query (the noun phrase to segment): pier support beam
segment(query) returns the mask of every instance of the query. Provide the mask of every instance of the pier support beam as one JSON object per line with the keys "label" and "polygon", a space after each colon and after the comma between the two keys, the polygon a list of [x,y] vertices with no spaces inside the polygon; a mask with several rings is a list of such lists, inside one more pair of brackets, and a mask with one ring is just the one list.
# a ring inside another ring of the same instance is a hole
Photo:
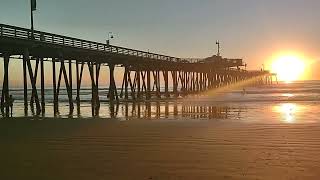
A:
{"label": "pier support beam", "polygon": [[146,72],[145,71],[141,71],[141,75],[142,83],[141,89],[145,96],[147,95],[146,79]]}
{"label": "pier support beam", "polygon": [[124,89],[125,99],[128,100],[128,78],[130,75],[130,73],[127,66],[125,66],[124,81]]}
{"label": "pier support beam", "polygon": [[154,81],[152,90],[153,92],[155,88],[156,96],[156,97],[160,99],[161,98],[160,87],[160,75],[159,71],[153,71],[153,77]]}
{"label": "pier support beam", "polygon": [[140,78],[141,80],[140,75],[140,71],[139,70],[137,71],[136,72],[137,77],[136,75],[136,80],[137,94],[137,98],[140,99],[141,99],[141,88],[140,90],[141,86]]}
{"label": "pier support beam", "polygon": [[[33,79],[35,79],[35,86],[37,82],[37,78],[39,63],[39,58],[36,58],[36,63],[34,71],[34,75]],[[30,106],[33,113],[34,111],[34,99],[35,99],[33,91],[32,92],[30,102]]]}
{"label": "pier support beam", "polygon": [[24,53],[23,58],[23,77],[24,93],[24,113],[26,117],[28,114],[28,91],[27,87],[28,89],[27,84],[27,68],[26,64],[27,58],[26,56],[29,54]]}
{"label": "pier support beam", "polygon": [[160,98],[161,98],[161,88],[160,77],[160,73],[161,72],[157,71],[157,97]]}
{"label": "pier support beam", "polygon": [[1,102],[2,112],[5,112],[5,117],[9,117],[10,112],[9,111],[9,76],[9,63],[10,55],[8,54],[4,54],[4,77],[2,91]]}
{"label": "pier support beam", "polygon": [[146,76],[147,80],[146,84],[147,82],[147,87],[146,92],[147,90],[146,95],[146,99],[150,100],[151,98],[151,82],[150,77],[151,79],[150,75],[150,71],[148,69],[146,73],[147,75],[146,74],[147,78]]}
{"label": "pier support beam", "polygon": [[38,94],[36,86],[36,80],[34,75],[32,69],[31,63],[29,57],[29,53],[28,49],[25,49],[25,54],[26,58],[29,75],[31,81],[32,91],[32,95],[34,98],[36,105],[36,114],[39,115],[41,111],[41,108],[38,96]]}
{"label": "pier support beam", "polygon": [[99,114],[100,107],[99,90],[99,77],[101,64],[98,63],[94,64],[92,62],[88,62],[88,66],[90,74],[91,81],[92,87],[92,97],[91,102],[92,112],[92,116],[98,116]]}
{"label": "pier support beam", "polygon": [[45,79],[44,74],[44,61],[42,57],[40,60],[41,77],[41,100],[42,114],[46,113],[45,112],[45,91],[44,87],[45,89],[45,84],[44,84],[45,82],[44,77]]}
{"label": "pier support beam", "polygon": [[54,103],[53,101],[54,107],[54,115],[55,117],[58,113],[58,98],[57,91],[56,72],[56,68],[55,64],[56,66],[55,61],[57,60],[53,58],[52,60],[52,64],[53,80],[53,87]]}
{"label": "pier support beam", "polygon": [[195,72],[194,80],[194,84],[195,88],[194,87],[195,93],[197,93],[199,92],[199,73],[197,72]]}
{"label": "pier support beam", "polygon": [[[62,73],[64,77],[66,87],[68,96],[69,106],[69,113],[72,114],[74,109],[72,94],[71,86],[69,81],[67,73],[65,68],[64,59],[62,58],[59,60],[61,61],[60,72],[62,72]],[[60,78],[59,81],[61,80]]]}
{"label": "pier support beam", "polygon": [[74,109],[73,98],[73,90],[72,75],[72,62],[73,61],[69,60],[69,89],[70,93],[69,91],[71,97],[72,105],[72,113]]}
{"label": "pier support beam", "polygon": [[109,97],[110,101],[114,101],[115,99],[118,100],[117,92],[114,76],[114,71],[115,65],[113,64],[109,64],[110,78],[109,93]]}
{"label": "pier support beam", "polygon": [[163,71],[163,75],[165,84],[165,96],[168,98],[170,96],[169,91],[169,82],[168,75],[168,71]]}
{"label": "pier support beam", "polygon": [[135,87],[136,85],[136,81],[135,81],[137,73],[135,71],[135,74],[133,82],[132,83],[131,76],[131,72],[132,71],[128,70],[128,76],[127,76],[129,84],[130,84],[131,92],[131,96],[134,101],[136,99],[136,95],[135,90],[136,92]]}
{"label": "pier support beam", "polygon": [[178,84],[177,75],[177,71],[172,71],[171,74],[172,72],[173,86],[173,92],[175,97],[178,97]]}
{"label": "pier support beam", "polygon": [[92,93],[91,102],[91,108],[92,116],[94,117],[96,113],[95,111],[96,107],[95,109],[96,103],[96,92],[95,87],[96,89],[94,74],[94,66],[92,62],[88,62],[88,67],[90,75],[91,81],[91,89]]}
{"label": "pier support beam", "polygon": [[79,62],[80,61],[76,60],[76,77],[77,83],[76,98],[77,110],[77,114],[80,115],[80,92],[82,77],[84,65],[84,64],[85,63],[81,62],[80,72],[79,69]]}
{"label": "pier support beam", "polygon": [[95,86],[96,84],[95,89],[95,97],[96,95],[95,100],[96,101],[95,104],[96,104],[95,111],[95,116],[98,116],[99,114],[100,108],[100,104],[99,89],[99,78],[101,65],[102,64],[98,63],[96,65],[96,69],[95,73],[96,72],[95,76],[96,78],[95,83],[96,81]]}

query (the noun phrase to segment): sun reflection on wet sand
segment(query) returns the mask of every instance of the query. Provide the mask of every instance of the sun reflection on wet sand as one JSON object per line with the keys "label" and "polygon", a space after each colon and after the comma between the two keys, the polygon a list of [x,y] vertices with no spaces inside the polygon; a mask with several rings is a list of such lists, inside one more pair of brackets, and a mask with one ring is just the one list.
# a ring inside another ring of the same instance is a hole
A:
{"label": "sun reflection on wet sand", "polygon": [[275,106],[277,112],[281,113],[282,117],[281,116],[281,121],[283,121],[287,123],[295,123],[296,121],[296,116],[299,108],[301,108],[294,103],[284,103],[277,106]]}
{"label": "sun reflection on wet sand", "polygon": [[293,97],[294,95],[290,93],[285,93],[283,94],[282,95],[282,96],[287,97]]}

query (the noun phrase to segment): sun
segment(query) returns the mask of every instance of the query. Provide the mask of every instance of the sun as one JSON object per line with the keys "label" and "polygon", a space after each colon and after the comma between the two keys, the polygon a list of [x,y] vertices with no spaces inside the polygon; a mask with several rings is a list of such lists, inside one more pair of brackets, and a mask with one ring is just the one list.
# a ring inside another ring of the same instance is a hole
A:
{"label": "sun", "polygon": [[278,57],[272,62],[271,66],[271,70],[272,72],[277,74],[278,79],[287,83],[289,83],[293,81],[299,80],[303,74],[305,70],[305,64],[303,60],[298,56],[294,55],[284,55]]}

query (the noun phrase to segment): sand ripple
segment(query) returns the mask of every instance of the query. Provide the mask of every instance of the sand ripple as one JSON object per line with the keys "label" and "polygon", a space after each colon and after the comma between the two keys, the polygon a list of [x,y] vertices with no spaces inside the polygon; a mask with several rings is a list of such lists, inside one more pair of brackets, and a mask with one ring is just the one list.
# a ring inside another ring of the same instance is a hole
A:
{"label": "sand ripple", "polygon": [[24,179],[25,177],[39,179],[225,179],[317,179],[320,174],[320,125],[315,123],[306,125],[300,124],[257,124],[229,123],[206,121],[133,121],[121,122],[110,120],[85,120],[67,121],[61,120],[23,121],[13,120],[1,122],[0,134],[1,146],[1,167],[0,179]]}

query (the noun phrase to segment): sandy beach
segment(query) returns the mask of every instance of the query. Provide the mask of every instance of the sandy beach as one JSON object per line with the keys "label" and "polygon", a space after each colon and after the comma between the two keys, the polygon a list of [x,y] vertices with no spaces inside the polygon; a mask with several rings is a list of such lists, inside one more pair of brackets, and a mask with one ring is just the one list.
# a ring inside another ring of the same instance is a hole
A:
{"label": "sandy beach", "polygon": [[319,137],[320,127],[318,123],[306,124],[292,124],[276,123],[272,124],[254,123],[226,122],[214,120],[175,120],[171,119],[158,121],[150,120],[138,120],[122,121],[110,119],[38,119],[17,118],[13,119],[0,119],[1,156],[0,179],[138,179],[253,179],[318,179],[320,164],[320,145]]}

